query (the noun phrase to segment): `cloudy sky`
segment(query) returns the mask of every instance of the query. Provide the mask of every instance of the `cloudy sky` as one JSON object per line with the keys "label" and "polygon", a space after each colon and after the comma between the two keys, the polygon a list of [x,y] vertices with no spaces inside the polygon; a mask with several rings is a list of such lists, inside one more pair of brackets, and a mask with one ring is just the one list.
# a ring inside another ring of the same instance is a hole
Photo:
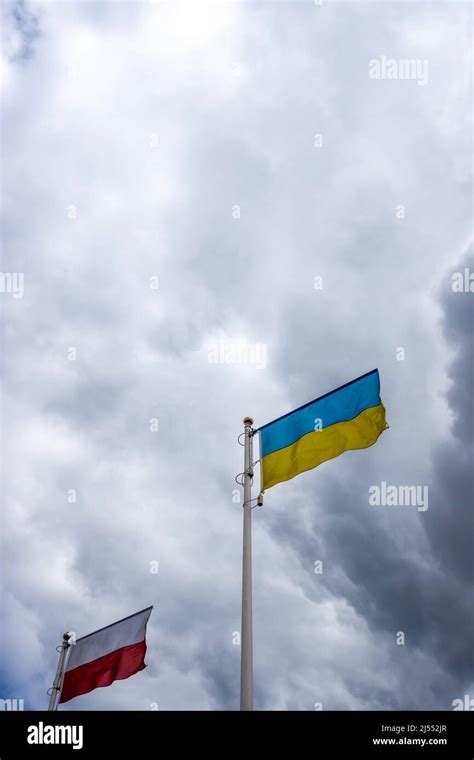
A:
{"label": "cloudy sky", "polygon": [[[81,636],[152,604],[146,671],[70,702],[63,709],[237,709],[239,700],[242,509],[234,476],[242,470],[242,417],[250,413],[258,426],[378,366],[389,427],[374,447],[344,455],[266,492],[264,508],[254,511],[254,654],[256,709],[451,709],[453,700],[474,693],[472,594],[472,308],[474,293],[453,286],[455,273],[474,268],[471,237],[470,4],[462,2],[136,2],[39,2],[3,0],[2,135],[3,234],[2,278],[2,557],[0,697],[23,698],[27,709],[46,708],[63,630]],[[428,486],[428,506],[370,506],[368,490],[379,484]],[[387,78],[386,59],[414,61],[409,77]],[[380,63],[379,79],[368,76],[373,60]]]}

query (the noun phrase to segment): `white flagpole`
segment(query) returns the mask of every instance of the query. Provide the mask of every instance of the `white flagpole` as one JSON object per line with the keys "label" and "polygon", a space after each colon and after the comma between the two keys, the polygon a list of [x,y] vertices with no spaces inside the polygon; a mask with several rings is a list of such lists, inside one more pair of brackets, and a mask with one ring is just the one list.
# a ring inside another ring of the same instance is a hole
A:
{"label": "white flagpole", "polygon": [[243,421],[245,438],[243,483],[244,487],[243,522],[243,553],[242,576],[242,603],[241,636],[241,686],[240,709],[244,711],[253,711],[253,653],[252,630],[252,580],[251,515],[251,488],[253,472],[252,465],[253,461],[252,454],[253,450],[252,441],[253,432],[252,427],[253,421],[252,417],[245,417]]}
{"label": "white flagpole", "polygon": [[48,711],[53,711],[57,709],[57,701],[59,697],[62,686],[66,657],[69,646],[69,640],[71,636],[69,632],[63,633],[63,640],[60,651],[57,669],[51,692],[50,700],[48,708]]}

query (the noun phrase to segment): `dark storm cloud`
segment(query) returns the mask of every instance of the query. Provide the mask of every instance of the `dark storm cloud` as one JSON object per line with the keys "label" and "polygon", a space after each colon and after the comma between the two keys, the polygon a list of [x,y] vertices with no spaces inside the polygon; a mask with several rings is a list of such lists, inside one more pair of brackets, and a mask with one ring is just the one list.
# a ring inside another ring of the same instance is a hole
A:
{"label": "dark storm cloud", "polygon": [[449,431],[450,439],[436,447],[433,454],[433,494],[435,506],[427,523],[427,531],[433,550],[445,572],[452,575],[453,583],[457,580],[466,584],[472,584],[474,572],[474,555],[472,549],[474,530],[474,439],[473,435],[474,409],[473,393],[474,385],[474,294],[470,292],[457,292],[453,288],[452,275],[456,273],[472,272],[474,268],[473,245],[446,275],[442,290],[441,301],[443,309],[443,329],[448,353],[453,355],[448,371],[449,385],[446,396],[453,415],[453,421]]}
{"label": "dark storm cloud", "polygon": [[[10,19],[6,20],[6,27],[8,31],[3,39],[5,47],[5,53],[11,61],[20,62],[26,62],[33,58],[35,50],[35,44],[40,34],[40,29],[39,14],[32,12],[28,4],[25,0],[14,0],[14,2],[7,2],[4,4],[3,13],[9,15]],[[10,28],[9,20],[13,23]]]}
{"label": "dark storm cloud", "polygon": [[[313,500],[314,510],[313,527],[308,533],[307,522],[300,524],[297,504],[291,515],[280,513],[271,530],[279,541],[292,546],[311,580],[303,586],[311,594],[314,587],[311,577],[313,558],[322,559],[325,571],[321,579],[331,592],[346,599],[373,628],[392,638],[397,630],[405,632],[408,647],[415,647],[443,666],[454,698],[468,688],[474,676],[474,661],[471,644],[474,635],[473,604],[473,456],[472,446],[473,386],[473,294],[452,292],[451,273],[472,269],[472,253],[469,253],[446,273],[441,300],[443,311],[442,323],[449,353],[454,355],[448,366],[450,385],[446,395],[454,421],[445,434],[444,441],[433,448],[429,478],[430,503],[428,511],[420,516],[420,525],[413,524],[417,518],[408,514],[376,514],[367,507],[367,486],[387,478],[382,456],[378,458],[378,471],[357,454],[357,472],[352,472],[349,482],[343,477],[344,462],[340,461],[341,477],[327,477],[322,471],[316,488],[308,486],[306,497]],[[406,519],[412,527],[416,542],[405,544],[402,524]],[[451,700],[445,692],[435,697],[434,706],[450,708]],[[398,697],[392,693],[390,707],[402,707]],[[402,422],[391,418],[388,405],[388,415],[394,429]],[[421,462],[420,483],[427,476]],[[429,665],[425,677],[428,685],[431,677]],[[406,482],[398,469],[399,482]]]}

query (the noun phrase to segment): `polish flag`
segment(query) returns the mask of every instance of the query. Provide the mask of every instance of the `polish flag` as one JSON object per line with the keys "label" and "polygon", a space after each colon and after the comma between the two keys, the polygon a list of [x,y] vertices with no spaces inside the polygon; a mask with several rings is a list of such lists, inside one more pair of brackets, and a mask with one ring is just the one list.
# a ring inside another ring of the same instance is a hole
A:
{"label": "polish flag", "polygon": [[146,626],[151,613],[152,606],[79,639],[70,647],[59,703],[64,703],[78,696],[89,692],[99,687],[109,686],[114,681],[128,678],[146,667],[144,660],[146,649]]}

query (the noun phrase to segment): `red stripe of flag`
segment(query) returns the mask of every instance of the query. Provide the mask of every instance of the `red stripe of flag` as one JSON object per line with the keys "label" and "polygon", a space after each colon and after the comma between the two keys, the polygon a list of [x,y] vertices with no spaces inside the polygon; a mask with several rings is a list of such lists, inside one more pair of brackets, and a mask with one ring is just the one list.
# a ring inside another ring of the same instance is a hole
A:
{"label": "red stripe of flag", "polygon": [[126,679],[146,667],[144,660],[146,649],[146,641],[124,647],[78,667],[66,672],[59,702],[64,703],[75,697],[89,692],[99,687],[105,687],[111,685],[113,681]]}

